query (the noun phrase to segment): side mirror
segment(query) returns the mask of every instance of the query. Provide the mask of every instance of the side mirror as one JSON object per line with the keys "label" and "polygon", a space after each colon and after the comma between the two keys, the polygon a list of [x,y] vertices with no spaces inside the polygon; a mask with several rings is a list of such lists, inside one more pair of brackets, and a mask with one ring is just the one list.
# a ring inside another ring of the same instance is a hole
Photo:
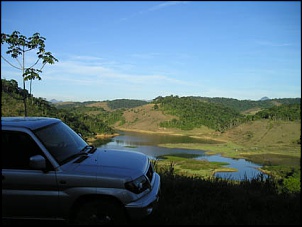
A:
{"label": "side mirror", "polygon": [[44,157],[40,155],[36,155],[31,157],[30,156],[30,161],[29,166],[34,169],[41,170],[45,170],[46,168],[46,161]]}

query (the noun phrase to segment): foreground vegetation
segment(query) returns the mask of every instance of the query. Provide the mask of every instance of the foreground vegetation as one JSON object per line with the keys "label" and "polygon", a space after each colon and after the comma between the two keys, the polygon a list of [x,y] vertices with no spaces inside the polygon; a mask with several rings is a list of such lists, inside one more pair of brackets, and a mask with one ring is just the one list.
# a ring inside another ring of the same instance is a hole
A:
{"label": "foreground vegetation", "polygon": [[[275,147],[251,149],[228,142],[229,143],[195,144],[164,144],[160,146],[171,148],[182,148],[187,149],[202,150],[206,151],[207,155],[215,154],[219,154],[225,157],[237,159],[244,159],[258,164],[262,166],[259,170],[275,179],[278,186],[283,190],[297,192],[301,190],[301,147],[296,145],[289,147]],[[229,163],[216,163],[191,159],[191,157],[185,157],[173,156],[164,156],[162,160],[159,161],[159,165],[164,166],[173,165],[175,173],[187,176],[210,177],[216,172],[237,171],[223,166]]]}
{"label": "foreground vegetation", "polygon": [[291,193],[280,191],[274,180],[270,179],[265,180],[260,176],[252,180],[245,180],[237,182],[215,178],[202,179],[197,177],[190,177],[173,174],[173,170],[166,169],[166,171],[160,171],[162,183],[162,194],[159,208],[154,215],[142,221],[133,223],[139,225],[300,225],[300,192]]}

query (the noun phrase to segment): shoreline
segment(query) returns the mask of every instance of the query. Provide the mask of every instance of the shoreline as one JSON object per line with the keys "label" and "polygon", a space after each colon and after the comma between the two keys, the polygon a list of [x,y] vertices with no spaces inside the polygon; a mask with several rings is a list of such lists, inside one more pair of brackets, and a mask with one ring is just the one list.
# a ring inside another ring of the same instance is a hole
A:
{"label": "shoreline", "polygon": [[97,134],[93,137],[87,137],[86,140],[88,142],[94,142],[98,140],[99,139],[105,139],[114,137],[120,135],[117,133],[113,133],[115,134]]}
{"label": "shoreline", "polygon": [[167,131],[157,131],[145,130],[137,129],[119,128],[114,128],[119,131],[124,131],[140,133],[153,134],[164,134],[174,136],[187,136],[192,138],[208,140],[217,141],[217,143],[225,143],[229,142],[223,139],[221,139],[213,138],[213,137],[208,135],[208,134],[201,135],[197,135],[193,133],[191,134],[187,134],[183,132]]}
{"label": "shoreline", "polygon": [[[272,154],[272,152],[266,149],[268,147],[261,147],[255,154],[250,147],[242,144],[240,145],[229,140],[227,141],[222,138],[217,139],[210,136],[209,134],[199,135],[198,136],[190,134],[173,132],[174,131],[162,131],[160,132],[144,130],[134,129],[119,128],[115,128],[116,131],[134,132],[138,133],[147,134],[156,134],[176,136],[185,136],[215,141],[218,143],[204,144],[177,144],[177,148],[178,147],[188,149],[197,149],[206,151],[207,154],[220,154],[225,157],[230,158],[242,158],[247,159],[262,166],[258,169],[261,173],[270,176],[275,175],[272,170],[263,168],[266,164],[263,162],[253,158],[254,155],[258,156],[260,154],[264,155],[267,154]],[[98,140],[107,139],[121,135],[117,132],[112,134],[98,134],[93,137],[87,139],[86,141],[92,143]],[[229,169],[218,169],[213,171],[211,175],[214,176],[216,172],[234,172]],[[280,147],[277,152],[274,148],[273,155],[284,155],[283,147],[279,152]],[[174,144],[160,144],[159,146],[174,148],[176,145]],[[276,165],[282,165],[277,162]]]}

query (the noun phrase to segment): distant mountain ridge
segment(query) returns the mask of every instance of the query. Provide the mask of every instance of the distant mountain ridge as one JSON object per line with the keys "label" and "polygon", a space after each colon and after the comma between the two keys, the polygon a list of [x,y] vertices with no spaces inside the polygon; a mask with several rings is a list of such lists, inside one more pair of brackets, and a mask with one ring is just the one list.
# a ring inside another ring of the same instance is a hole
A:
{"label": "distant mountain ridge", "polygon": [[[70,108],[79,107],[84,108],[88,107],[93,108],[101,107],[109,111],[116,110],[129,109],[145,105],[151,103],[156,102],[156,100],[164,98],[185,98],[189,100],[197,100],[201,102],[205,102],[210,103],[221,105],[225,107],[230,108],[241,113],[248,114],[254,114],[262,110],[270,108],[275,106],[297,104],[301,105],[301,98],[285,98],[271,99],[266,96],[257,101],[247,100],[240,100],[232,98],[214,97],[188,96],[180,97],[176,95],[172,95],[164,97],[159,96],[150,101],[143,100],[127,99],[122,99],[99,101],[74,102],[70,101],[68,102],[60,101],[53,99],[47,102],[57,108]],[[16,95],[20,95],[22,90],[15,81],[8,81],[2,78],[2,94],[6,94],[10,96],[12,92]],[[45,99],[39,97],[37,102],[40,103],[34,106],[39,109],[41,106],[45,106]],[[12,102],[17,109],[16,100],[12,100]],[[12,110],[8,108],[7,112],[11,113]],[[4,100],[2,96],[2,103]],[[22,106],[20,112],[23,109]]]}
{"label": "distant mountain ridge", "polygon": [[51,103],[59,103],[64,101],[59,101],[55,99],[52,99],[48,101]]}
{"label": "distant mountain ridge", "polygon": [[260,100],[260,101],[269,100],[271,100],[269,98],[265,96],[266,97],[262,97]]}
{"label": "distant mountain ridge", "polygon": [[[231,98],[214,97],[214,98],[207,97],[193,96],[188,96],[188,98],[196,99],[204,102],[213,103],[225,106],[233,109],[239,112],[243,112],[252,110],[257,111],[264,109],[270,108],[274,106],[278,106],[284,104],[301,104],[301,98],[291,98],[271,99],[264,97],[257,101],[247,100],[239,100]],[[83,107],[104,105],[108,107],[109,109],[113,110],[125,108],[132,108],[144,105],[150,103],[159,98],[164,98],[162,97],[157,97],[152,101],[148,101],[128,99],[120,99],[109,101],[98,101],[76,102],[59,102],[53,103],[55,106],[61,108],[74,106],[75,107],[81,106]]]}

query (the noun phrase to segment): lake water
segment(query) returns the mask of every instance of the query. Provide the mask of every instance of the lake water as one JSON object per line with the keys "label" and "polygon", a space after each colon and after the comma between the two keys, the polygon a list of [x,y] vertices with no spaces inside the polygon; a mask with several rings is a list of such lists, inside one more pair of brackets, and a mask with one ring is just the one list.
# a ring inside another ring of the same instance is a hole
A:
{"label": "lake water", "polygon": [[[143,153],[154,159],[159,156],[171,154],[193,154],[198,155],[195,159],[200,159],[207,160],[211,162],[226,162],[230,164],[225,167],[235,168],[239,171],[235,172],[217,172],[214,176],[226,179],[242,180],[245,179],[252,179],[258,176],[261,172],[257,168],[262,167],[259,165],[251,162],[244,159],[235,159],[222,157],[221,155],[206,155],[204,151],[200,150],[196,150],[179,148],[167,148],[158,146],[159,144],[172,143],[176,144],[179,143],[202,143],[202,140],[185,136],[175,136],[167,135],[151,134],[131,132],[119,132],[118,136],[112,138],[105,144],[100,146],[100,148],[109,149],[130,150]],[[263,174],[264,178],[268,175]]]}

